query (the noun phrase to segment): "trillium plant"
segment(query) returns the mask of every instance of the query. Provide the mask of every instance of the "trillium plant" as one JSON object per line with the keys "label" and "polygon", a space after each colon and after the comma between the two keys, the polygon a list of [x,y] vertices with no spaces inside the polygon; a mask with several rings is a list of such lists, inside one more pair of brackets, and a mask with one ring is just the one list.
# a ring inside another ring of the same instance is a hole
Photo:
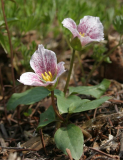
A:
{"label": "trillium plant", "polygon": [[[74,43],[72,43],[73,51],[71,59],[70,67],[65,87],[64,92],[57,89],[58,80],[62,74],[66,71],[64,66],[64,62],[59,62],[57,65],[57,59],[56,54],[52,51],[44,48],[43,44],[38,45],[38,49],[33,54],[30,61],[30,65],[34,72],[29,72],[23,73],[20,77],[19,82],[25,85],[33,86],[37,86],[26,91],[27,92],[13,94],[8,102],[7,107],[8,110],[15,109],[18,105],[23,104],[32,104],[39,101],[48,96],[51,96],[52,104],[45,112],[40,114],[40,121],[36,131],[42,130],[42,128],[50,124],[51,126],[54,121],[56,125],[55,131],[54,138],[57,148],[61,150],[65,154],[71,155],[74,159],[79,160],[83,154],[83,150],[84,140],[83,135],[85,132],[78,126],[72,123],[71,118],[72,114],[73,114],[89,110],[94,109],[98,107],[103,103],[111,98],[106,96],[101,97],[107,89],[109,87],[110,81],[105,79],[99,84],[95,86],[87,86],[69,87],[69,93],[68,90],[68,86],[74,61],[75,51]],[[74,39],[78,37],[77,43],[75,44],[86,47],[87,44],[97,41],[98,43],[104,39],[103,26],[98,17],[86,16],[80,20],[80,24],[77,26],[75,22],[70,18],[64,19],[62,23],[64,27],[65,27],[71,31]],[[86,99],[82,99],[77,95],[82,95],[80,94],[90,95],[96,99],[92,100]]]}
{"label": "trillium plant", "polygon": [[43,86],[48,88],[49,90],[53,90],[53,89],[56,84],[58,80],[59,76],[65,72],[64,66],[64,62],[61,62],[57,64],[57,61],[56,54],[52,51],[45,49],[44,49],[43,45],[39,45],[38,48],[38,49],[32,56],[30,61],[30,65],[32,69],[33,69],[35,73],[31,72],[28,72],[21,75],[19,82],[23,83],[24,85],[37,86]]}

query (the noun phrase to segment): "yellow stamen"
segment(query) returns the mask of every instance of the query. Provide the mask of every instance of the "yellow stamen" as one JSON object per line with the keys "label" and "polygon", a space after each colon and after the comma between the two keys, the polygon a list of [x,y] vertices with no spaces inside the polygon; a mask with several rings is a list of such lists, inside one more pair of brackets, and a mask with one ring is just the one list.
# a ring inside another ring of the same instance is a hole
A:
{"label": "yellow stamen", "polygon": [[52,79],[52,75],[50,71],[48,71],[49,74]]}
{"label": "yellow stamen", "polygon": [[[44,74],[43,73],[41,74],[42,75],[42,77],[45,81],[52,81],[53,76],[52,76],[52,73],[49,70],[48,73],[46,72]],[[49,74],[48,74],[49,73]]]}
{"label": "yellow stamen", "polygon": [[42,78],[46,81],[46,78],[42,72],[41,76],[42,74]]}
{"label": "yellow stamen", "polygon": [[80,31],[80,35],[83,37],[85,37],[85,33],[81,33]]}

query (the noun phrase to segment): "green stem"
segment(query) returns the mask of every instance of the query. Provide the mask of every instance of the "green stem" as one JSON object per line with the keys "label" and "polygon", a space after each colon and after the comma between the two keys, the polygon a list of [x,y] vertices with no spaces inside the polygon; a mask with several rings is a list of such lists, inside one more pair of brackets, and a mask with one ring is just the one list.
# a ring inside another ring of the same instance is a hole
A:
{"label": "green stem", "polygon": [[98,68],[102,63],[105,59],[106,57],[110,56],[111,53],[119,46],[123,43],[123,41],[119,40],[121,41],[113,48],[105,55],[104,56],[101,61],[97,64],[97,63],[96,61],[93,67],[86,80],[86,84],[87,84],[92,75],[96,68]]}
{"label": "green stem", "polygon": [[66,84],[64,90],[65,95],[66,94],[68,86],[70,79],[71,74],[73,66],[74,59],[75,55],[75,50],[73,50],[72,56],[70,64],[70,68],[67,79]]}
{"label": "green stem", "polygon": [[51,91],[51,93],[52,105],[55,113],[60,120],[64,121],[64,119],[59,113],[56,107],[54,100],[54,91]]}

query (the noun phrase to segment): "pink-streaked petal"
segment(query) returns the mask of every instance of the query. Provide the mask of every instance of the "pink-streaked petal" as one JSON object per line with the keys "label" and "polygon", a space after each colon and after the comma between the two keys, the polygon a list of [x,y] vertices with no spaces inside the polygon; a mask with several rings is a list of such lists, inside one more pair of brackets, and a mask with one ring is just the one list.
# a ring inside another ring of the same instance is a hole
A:
{"label": "pink-streaked petal", "polygon": [[98,40],[94,40],[89,37],[90,36],[84,37],[79,36],[78,38],[80,39],[82,46],[86,46],[85,45],[92,42],[92,41],[96,41]]}
{"label": "pink-streaked petal", "polygon": [[61,74],[62,74],[66,71],[64,65],[66,63],[62,62],[59,62],[57,65],[57,77],[61,76]]}
{"label": "pink-streaked petal", "polygon": [[44,56],[43,56],[45,51],[43,45],[38,45],[38,50],[35,51],[30,60],[30,65],[33,70],[38,74],[40,75],[38,76],[42,75],[40,74],[45,72],[45,69]]}
{"label": "pink-streaked petal", "polygon": [[78,36],[79,32],[78,34],[76,23],[70,18],[65,18],[62,22],[63,26],[70,30],[74,37]]}
{"label": "pink-streaked petal", "polygon": [[52,74],[54,76],[56,72],[57,66],[57,60],[56,55],[53,51],[45,49],[44,59],[46,66],[46,72],[48,73],[49,70]]}
{"label": "pink-streaked petal", "polygon": [[80,20],[80,24],[78,25],[78,29],[77,27],[79,34],[80,32],[85,34],[85,36],[88,36],[95,41],[99,41],[104,40],[103,26],[102,23],[101,23],[99,18],[97,17],[88,16],[84,16],[84,18]]}
{"label": "pink-streaked petal", "polygon": [[38,75],[32,72],[28,72],[24,73],[21,75],[19,81],[18,79],[19,82],[25,84],[23,85],[37,86],[44,86],[44,83],[42,83]]}
{"label": "pink-streaked petal", "polygon": [[41,73],[47,72],[47,74],[49,70],[52,74],[53,75],[54,75],[56,70],[57,64],[57,60],[56,56],[54,52],[46,49],[44,49],[43,45],[39,45],[38,48],[38,49],[32,56],[30,62],[30,64],[32,68],[35,72],[37,74],[40,76],[41,76]]}
{"label": "pink-streaked petal", "polygon": [[66,71],[64,67],[64,62],[59,62],[57,65],[57,73],[56,77],[53,81],[49,82],[51,81],[46,82],[45,86],[46,85],[54,85],[57,81],[57,80],[61,75],[62,74]]}

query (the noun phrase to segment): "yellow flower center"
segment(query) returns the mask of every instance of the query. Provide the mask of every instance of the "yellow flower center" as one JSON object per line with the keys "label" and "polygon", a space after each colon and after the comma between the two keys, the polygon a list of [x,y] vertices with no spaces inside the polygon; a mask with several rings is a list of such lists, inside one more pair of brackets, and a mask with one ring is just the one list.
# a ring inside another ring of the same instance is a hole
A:
{"label": "yellow flower center", "polygon": [[85,33],[83,33],[79,32],[82,37],[85,37]]}
{"label": "yellow flower center", "polygon": [[49,70],[48,73],[46,71],[43,75],[43,73],[41,74],[43,79],[46,81],[52,81],[52,79],[53,77],[51,72]]}

